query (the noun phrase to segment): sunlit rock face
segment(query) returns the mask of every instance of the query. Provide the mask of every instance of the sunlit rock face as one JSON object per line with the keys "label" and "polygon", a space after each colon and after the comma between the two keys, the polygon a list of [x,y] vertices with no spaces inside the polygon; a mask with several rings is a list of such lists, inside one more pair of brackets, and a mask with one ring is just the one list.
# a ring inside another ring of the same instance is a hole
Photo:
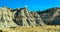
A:
{"label": "sunlit rock face", "polygon": [[13,13],[12,13],[10,8],[5,7],[1,7],[0,10],[0,28],[10,27],[17,26],[12,19],[13,19],[14,15],[13,17]]}
{"label": "sunlit rock face", "polygon": [[45,24],[38,13],[34,12],[29,12],[27,8],[23,7],[25,8],[22,8],[18,9],[20,8],[13,9],[5,7],[1,7],[0,10],[0,28],[12,27],[19,26],[38,26],[45,25]]}
{"label": "sunlit rock face", "polygon": [[45,23],[49,25],[60,25],[60,8],[52,8],[45,10],[46,11],[38,12]]}
{"label": "sunlit rock face", "polygon": [[45,25],[45,24],[42,19],[41,19],[39,14],[35,12],[29,12],[27,8],[25,6],[24,8],[18,9],[16,13],[15,14],[14,22],[21,26],[36,26]]}

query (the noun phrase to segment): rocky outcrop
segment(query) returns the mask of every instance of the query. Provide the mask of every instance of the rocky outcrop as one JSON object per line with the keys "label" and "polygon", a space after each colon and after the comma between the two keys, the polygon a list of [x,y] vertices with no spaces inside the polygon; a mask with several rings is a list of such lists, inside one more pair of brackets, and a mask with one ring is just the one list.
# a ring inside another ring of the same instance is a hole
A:
{"label": "rocky outcrop", "polygon": [[27,8],[26,7],[18,9],[19,8],[13,9],[5,7],[1,7],[0,10],[0,28],[11,27],[15,26],[13,27],[18,26],[36,26],[47,25],[45,24],[50,25],[60,25],[60,8],[52,8],[45,10],[41,12],[29,12]]}
{"label": "rocky outcrop", "polygon": [[25,6],[24,8],[18,9],[16,9],[17,11],[15,14],[14,22],[19,25],[22,26],[36,26],[45,25],[42,19],[41,19],[39,14],[34,12],[29,12]]}
{"label": "rocky outcrop", "polygon": [[38,15],[39,13],[41,17],[46,24],[51,25],[60,25],[60,8],[56,8],[58,7],[54,8],[51,8],[41,12],[38,12]]}
{"label": "rocky outcrop", "polygon": [[5,7],[1,7],[0,10],[0,29],[3,28],[9,27],[22,26],[36,26],[45,25],[45,24],[38,13],[33,12],[29,12],[27,8],[25,8],[25,7],[20,9],[16,8],[18,9],[13,9]]}
{"label": "rocky outcrop", "polygon": [[18,25],[16,24],[15,24],[13,20],[12,21],[13,17],[14,17],[12,11],[11,13],[11,9],[9,9],[6,7],[1,7],[0,10],[0,29],[3,28],[10,27],[14,27]]}

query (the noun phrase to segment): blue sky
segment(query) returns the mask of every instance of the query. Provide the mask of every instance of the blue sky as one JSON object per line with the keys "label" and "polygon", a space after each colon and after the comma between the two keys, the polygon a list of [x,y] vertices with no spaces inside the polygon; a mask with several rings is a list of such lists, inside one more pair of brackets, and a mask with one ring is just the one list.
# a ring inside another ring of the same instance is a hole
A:
{"label": "blue sky", "polygon": [[60,7],[60,0],[0,0],[0,7],[5,6],[9,7],[10,8],[20,8],[26,6],[28,6],[26,7],[30,10],[43,10],[54,7]]}

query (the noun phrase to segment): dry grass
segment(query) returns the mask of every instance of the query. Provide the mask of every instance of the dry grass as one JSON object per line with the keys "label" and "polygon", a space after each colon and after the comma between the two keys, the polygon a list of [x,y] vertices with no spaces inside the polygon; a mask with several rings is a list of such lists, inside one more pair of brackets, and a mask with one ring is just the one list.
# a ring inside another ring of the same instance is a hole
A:
{"label": "dry grass", "polygon": [[24,26],[16,27],[5,28],[1,30],[0,31],[1,32],[60,32],[60,26],[56,25],[58,26],[53,26],[49,25],[51,26],[44,26],[32,27],[29,26],[29,27]]}

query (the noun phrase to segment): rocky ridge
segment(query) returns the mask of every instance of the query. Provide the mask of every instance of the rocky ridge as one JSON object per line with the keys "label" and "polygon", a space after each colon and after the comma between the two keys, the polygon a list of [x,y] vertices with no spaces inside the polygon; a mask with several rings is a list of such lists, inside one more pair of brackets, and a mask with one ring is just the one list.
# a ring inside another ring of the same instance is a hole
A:
{"label": "rocky ridge", "polygon": [[41,12],[29,12],[27,8],[26,7],[18,9],[19,8],[13,9],[5,7],[1,7],[0,10],[0,28],[3,27],[1,28],[9,27],[22,26],[35,26],[48,25],[60,25],[60,8],[51,8]]}
{"label": "rocky ridge", "polygon": [[51,8],[41,12],[38,12],[38,15],[39,13],[42,19],[45,23],[45,24],[52,25],[60,25],[60,8],[58,7],[54,7],[56,8]]}
{"label": "rocky ridge", "polygon": [[15,13],[15,15],[14,22],[21,26],[34,26],[45,25],[39,14],[34,12],[29,12],[27,8],[25,7],[23,8],[22,8]]}

